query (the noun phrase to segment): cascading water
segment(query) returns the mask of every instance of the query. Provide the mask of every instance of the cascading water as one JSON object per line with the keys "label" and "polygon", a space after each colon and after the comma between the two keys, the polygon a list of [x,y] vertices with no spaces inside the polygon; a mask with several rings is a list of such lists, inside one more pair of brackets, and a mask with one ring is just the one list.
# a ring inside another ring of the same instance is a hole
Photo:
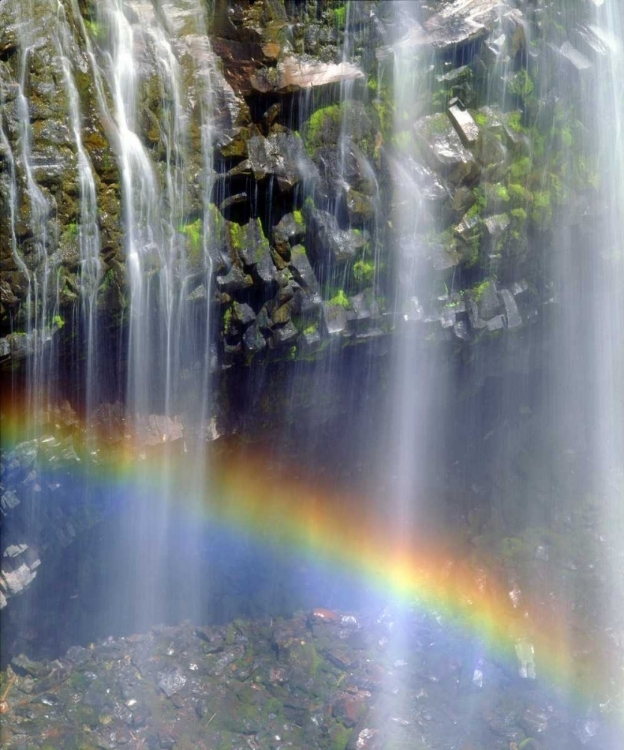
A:
{"label": "cascading water", "polygon": [[[618,749],[622,700],[622,485],[624,408],[619,373],[624,362],[620,214],[624,208],[622,123],[623,17],[613,0],[544,1],[335,2],[159,0],[0,0],[0,19],[9,19],[0,46],[0,240],[2,288],[0,360],[14,368],[5,378],[14,394],[20,385],[19,356],[27,355],[25,421],[1,466],[0,512],[10,520],[1,546],[0,605],[11,610],[1,664],[10,663],[0,693],[10,747],[98,746],[317,748],[445,747]],[[3,396],[3,430],[14,418]]]}
{"label": "cascading water", "polygon": [[50,351],[50,294],[52,283],[50,264],[48,257],[48,221],[51,210],[50,202],[39,187],[33,173],[32,152],[32,137],[26,92],[26,81],[31,50],[29,33],[29,17],[33,7],[26,3],[21,19],[24,30],[19,88],[16,97],[18,116],[21,128],[19,139],[26,183],[25,188],[30,200],[30,222],[33,238],[31,251],[36,255],[42,266],[39,273],[28,274],[28,287],[26,313],[31,328],[27,335],[30,339],[32,350],[29,396],[33,412],[40,410],[46,401],[42,397],[45,382],[53,370],[54,353]]}
{"label": "cascading water", "polygon": [[[594,335],[597,406],[594,438],[599,494],[605,503],[601,521],[610,549],[607,558],[606,577],[613,585],[608,595],[607,608],[610,617],[606,627],[621,630],[624,616],[624,524],[622,514],[624,503],[624,399],[621,374],[624,361],[624,303],[622,292],[624,285],[624,244],[621,231],[621,219],[624,206],[624,188],[622,182],[624,171],[624,118],[621,105],[624,92],[622,85],[624,78],[624,16],[621,9],[610,2],[598,15],[596,22],[607,41],[607,55],[599,70],[600,82],[597,112],[602,156],[601,163],[607,176],[604,189],[608,212],[601,239],[609,268],[605,268],[600,275],[600,286],[596,293],[595,318],[597,325]],[[610,306],[609,314],[604,315],[604,301]],[[622,689],[621,673],[616,684]]]}
{"label": "cascading water", "polygon": [[[586,241],[617,249],[612,212],[622,205],[621,190],[612,180],[621,171],[621,117],[614,85],[621,60],[619,46],[605,28],[621,29],[621,20],[612,7],[600,9],[598,25],[584,30],[575,11],[560,10],[568,34],[593,38],[596,69],[566,41],[560,49],[574,61],[560,81],[560,92],[568,86],[567,105],[554,105],[554,127],[546,128],[547,117],[530,100],[534,76],[542,73],[544,89],[557,74],[545,64],[564,65],[554,52],[543,51],[540,64],[531,59],[538,44],[510,4],[498,8],[466,4],[467,12],[492,13],[492,31],[485,48],[469,45],[444,52],[429,44],[426,31],[445,21],[417,5],[398,2],[393,7],[397,36],[391,41],[395,99],[394,161],[393,165],[397,332],[394,339],[393,386],[389,409],[389,456],[384,456],[382,466],[399,559],[431,526],[438,533],[445,509],[433,507],[429,495],[450,484],[451,471],[437,462],[454,427],[447,400],[459,373],[450,356],[440,357],[444,334],[430,324],[439,322],[459,339],[469,339],[464,312],[472,325],[490,330],[517,325],[518,311],[514,298],[525,282],[509,284],[523,266],[523,253],[545,254],[546,236],[530,233],[523,239],[520,223],[528,209],[543,232],[552,216],[551,205],[563,198],[548,191],[573,190],[579,171],[587,177],[587,164],[614,144],[614,163],[601,162],[600,172],[606,176],[602,201],[607,208],[600,228],[583,235]],[[579,288],[574,253],[586,251],[566,230],[553,266],[561,297],[554,300],[559,328],[549,334],[558,342],[547,368],[554,381],[547,408],[557,441],[546,448],[556,475],[546,509],[543,498],[533,498],[530,478],[514,487],[511,446],[506,437],[498,454],[497,486],[508,498],[493,498],[491,520],[500,535],[521,534],[540,522],[554,531],[565,506],[578,509],[585,502],[575,488],[574,499],[562,499],[570,460],[561,455],[570,444],[570,428],[579,435],[586,424],[585,447],[593,453],[584,468],[594,476],[585,485],[599,496],[602,535],[609,580],[621,580],[621,518],[614,508],[620,507],[623,419],[620,389],[613,376],[621,359],[621,303],[616,290],[621,282],[621,265],[611,250],[603,253],[615,283],[611,284],[600,261],[589,261],[591,282],[587,291]],[[532,621],[543,580],[523,576],[524,595],[518,583],[518,563],[509,561],[507,569],[510,617],[514,622],[519,677],[535,680],[548,655],[531,644]],[[487,182],[501,180],[501,173],[484,171],[475,187],[474,157],[483,164],[497,149],[502,164],[515,138],[525,138],[531,126],[546,132],[545,144],[525,152],[523,168],[512,166],[509,188],[496,193]],[[464,654],[459,685],[471,682],[477,691],[488,681],[487,648],[480,636]],[[582,141],[586,162],[566,153],[566,127],[557,108],[568,106],[567,117],[581,117],[594,139],[593,147]],[[414,640],[415,618],[400,608],[393,613],[392,652],[400,667]],[[509,410],[524,410],[521,399],[533,400],[542,389],[527,382],[514,393],[506,389],[499,423],[514,419]],[[608,610],[602,625],[609,632],[619,628],[621,589],[616,585],[597,606]],[[483,298],[496,283],[505,306],[499,321],[479,321]],[[573,630],[571,612],[568,626],[561,628],[569,662],[593,635]],[[508,117],[511,112],[510,145],[503,148],[500,128],[495,141],[486,142],[489,117]],[[543,594],[568,605],[580,594],[563,575]],[[442,212],[449,190],[453,193],[458,220],[452,235],[438,233],[447,221]],[[386,716],[393,710],[408,715],[411,696],[406,691],[403,698],[388,698],[379,708]],[[591,718],[578,721],[576,735],[585,743],[597,733],[596,706]],[[519,253],[497,241],[501,225],[509,226],[509,215],[514,229],[509,244],[524,245]],[[479,417],[466,414],[460,428],[477,441]],[[596,394],[589,411],[576,405],[588,391]],[[588,347],[585,362],[578,361],[579,333]],[[447,74],[451,54],[467,65]],[[579,534],[579,544],[593,548],[587,528]],[[543,457],[536,462],[535,474],[549,470]],[[578,297],[588,291],[591,302],[590,312]],[[476,202],[462,203],[469,190],[475,190]],[[454,254],[470,254],[468,262],[457,264]],[[605,320],[603,304],[609,299],[613,311]],[[622,683],[616,669],[610,684]],[[523,504],[511,510],[511,497]],[[470,278],[473,290],[461,291]],[[473,723],[471,708],[467,717],[467,728]],[[475,115],[478,99],[484,108]],[[577,580],[579,590],[588,584]]]}
{"label": "cascading water", "polygon": [[[200,4],[191,2],[181,8],[165,3],[156,8],[123,3],[100,4],[96,21],[107,36],[107,44],[102,46],[99,78],[111,81],[111,118],[116,126],[124,212],[125,242],[129,287],[127,397],[128,409],[140,437],[164,442],[162,460],[157,479],[147,471],[133,488],[136,501],[132,521],[124,520],[118,532],[119,550],[107,597],[114,599],[121,580],[125,581],[119,605],[123,620],[133,627],[167,619],[173,585],[181,601],[198,603],[202,598],[192,594],[200,588],[190,566],[184,568],[185,581],[168,582],[177,543],[172,539],[170,509],[177,498],[171,471],[172,454],[168,442],[181,436],[180,412],[186,412],[186,441],[193,457],[195,481],[190,485],[198,500],[206,479],[202,449],[209,394],[209,318],[198,319],[191,293],[202,285],[206,296],[211,288],[210,230],[211,152],[210,52],[194,41],[205,35],[205,18]],[[149,137],[157,148],[156,160],[145,144],[139,96],[148,94],[160,102],[161,121],[150,123]],[[187,531],[184,542],[186,555],[197,558],[199,540]],[[188,184],[189,172],[196,163],[201,176],[195,184]],[[184,74],[176,55],[185,55],[190,69]],[[199,101],[192,101],[185,89],[191,84]],[[140,68],[147,61],[149,81]],[[199,131],[192,142],[191,122]],[[139,60],[139,45],[146,60]]]}
{"label": "cascading water", "polygon": [[[621,230],[621,220],[624,203],[622,176],[624,172],[624,119],[622,109],[624,62],[624,17],[618,3],[596,3],[590,19],[577,20],[578,37],[587,44],[582,49],[590,66],[583,88],[583,120],[591,134],[590,152],[596,154],[598,190],[598,203],[588,209],[580,224],[581,248],[575,238],[570,238],[562,269],[564,281],[577,278],[577,305],[581,308],[574,321],[583,334],[582,340],[569,341],[568,361],[574,360],[581,378],[579,390],[568,392],[564,408],[570,410],[570,400],[586,404],[586,410],[580,410],[577,428],[585,437],[587,449],[587,487],[598,518],[594,546],[597,550],[602,580],[595,606],[601,630],[611,642],[618,642],[624,623],[624,515],[624,395],[622,385],[622,366],[624,362],[624,242]],[[621,691],[624,685],[621,672],[624,667],[621,658],[615,661],[609,673],[614,691]],[[578,280],[575,262],[582,268],[583,278]]]}
{"label": "cascading water", "polygon": [[[94,400],[98,390],[97,381],[102,363],[98,360],[97,294],[102,275],[102,264],[100,258],[101,241],[97,218],[97,200],[95,179],[91,162],[83,144],[82,135],[82,121],[79,97],[73,75],[71,59],[72,35],[64,6],[59,1],[58,8],[56,38],[63,69],[64,80],[68,98],[69,120],[76,145],[80,212],[77,228],[80,262],[79,319],[73,326],[82,333],[76,349],[85,351],[87,361],[85,377],[87,383],[85,408],[88,416],[95,405]],[[78,16],[74,9],[74,17]]]}

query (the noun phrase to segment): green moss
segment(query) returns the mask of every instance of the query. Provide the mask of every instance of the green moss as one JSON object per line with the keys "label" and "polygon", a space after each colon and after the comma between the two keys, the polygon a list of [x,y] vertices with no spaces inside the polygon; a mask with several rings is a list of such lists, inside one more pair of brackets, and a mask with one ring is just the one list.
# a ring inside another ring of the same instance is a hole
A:
{"label": "green moss", "polygon": [[530,196],[528,192],[522,185],[515,183],[510,183],[507,187],[507,191],[509,196],[511,200],[514,205],[520,204],[524,204],[528,203]]}
{"label": "green moss", "polygon": [[517,111],[509,113],[507,120],[507,123],[510,129],[518,133],[523,133],[527,132],[525,128],[522,123],[522,113]]}
{"label": "green moss", "polygon": [[332,736],[331,743],[331,750],[345,750],[346,747],[352,733],[352,730],[343,726],[338,726]]}
{"label": "green moss", "polygon": [[96,42],[102,41],[105,35],[105,31],[101,24],[96,21],[92,20],[85,20],[84,22],[88,33]]}
{"label": "green moss", "polygon": [[318,331],[318,323],[314,322],[305,327],[302,332],[304,335],[308,335],[308,336],[316,334]]}
{"label": "green moss", "polygon": [[243,242],[245,233],[243,228],[241,225],[234,223],[229,224],[230,239],[232,246],[235,250],[239,250],[243,248]]}
{"label": "green moss", "polygon": [[519,223],[524,223],[527,219],[527,212],[522,208],[515,208],[510,211],[510,216],[511,214],[512,219]]}
{"label": "green moss", "polygon": [[496,197],[500,200],[504,202],[510,202],[510,196],[508,190],[505,185],[500,184],[496,184],[495,191]]}
{"label": "green moss", "polygon": [[303,138],[308,154],[313,155],[317,147],[323,145],[324,133],[327,129],[334,127],[339,127],[341,116],[341,107],[337,103],[317,110],[312,114],[306,123],[303,130]]}
{"label": "green moss", "polygon": [[52,320],[53,325],[55,326],[57,330],[60,330],[65,324],[65,322],[63,318],[59,315],[55,315]]}
{"label": "green moss", "polygon": [[353,277],[357,284],[370,284],[374,278],[375,266],[373,262],[360,259],[353,265]]}
{"label": "green moss", "polygon": [[491,283],[490,279],[486,279],[486,280],[471,288],[470,292],[475,302],[479,302],[489,287]]}
{"label": "green moss", "polygon": [[516,181],[522,178],[526,178],[530,173],[532,164],[530,157],[525,156],[523,157],[519,157],[510,165],[510,174],[512,179]]}
{"label": "green moss", "polygon": [[480,127],[484,127],[488,125],[488,120],[487,116],[483,113],[478,111],[473,114],[473,119],[475,120],[476,124],[480,126]]}
{"label": "green moss", "polygon": [[384,97],[377,97],[372,103],[373,108],[375,111],[379,120],[381,133],[388,137],[393,129],[394,109],[394,105]]}
{"label": "green moss", "polygon": [[551,172],[548,176],[547,185],[552,198],[553,202],[560,205],[566,202],[568,198],[568,192],[563,181],[559,175]]}
{"label": "green moss", "polygon": [[[379,121],[380,132],[386,140],[390,140],[396,130],[404,129],[399,127],[395,128],[395,100],[394,91],[389,77],[382,74],[379,78],[372,77],[368,80],[367,85],[369,91],[374,92],[375,96],[371,101],[371,105],[375,112]],[[409,127],[406,123],[405,128]]]}
{"label": "green moss", "polygon": [[222,327],[225,332],[229,329],[232,322],[233,312],[233,306],[228,306],[223,314],[223,323]]}
{"label": "green moss", "polygon": [[465,214],[465,219],[470,220],[481,215],[487,206],[487,198],[482,188],[476,187],[473,193],[475,200],[474,204],[471,207]]}
{"label": "green moss", "polygon": [[114,280],[114,272],[112,268],[109,268],[105,274],[102,280],[100,287],[100,292],[106,292]]}
{"label": "green moss", "polygon": [[305,226],[305,223],[304,218],[302,212],[299,210],[294,210],[293,212],[293,216],[295,221],[297,225],[301,226]]}
{"label": "green moss", "polygon": [[533,194],[533,202],[531,214],[532,221],[540,228],[546,228],[550,223],[552,219],[552,205],[550,192],[545,191],[538,191]]}
{"label": "green moss", "polygon": [[192,255],[197,256],[201,247],[203,235],[203,223],[201,218],[197,218],[194,222],[183,225],[178,229],[188,239],[190,250]]}
{"label": "green moss", "polygon": [[337,8],[333,12],[335,25],[339,28],[344,28],[346,24],[346,17],[347,13],[346,4]]}
{"label": "green moss", "polygon": [[309,661],[310,666],[309,668],[310,676],[315,677],[323,663],[323,659],[321,658],[312,642],[307,642],[304,647],[305,654]]}
{"label": "green moss", "polygon": [[533,82],[530,76],[526,70],[521,70],[512,77],[508,87],[511,94],[524,98],[531,94],[534,88]]}
{"label": "green moss", "polygon": [[341,289],[329,300],[329,304],[336,305],[341,307],[345,309],[351,309],[351,304],[345,292]]}

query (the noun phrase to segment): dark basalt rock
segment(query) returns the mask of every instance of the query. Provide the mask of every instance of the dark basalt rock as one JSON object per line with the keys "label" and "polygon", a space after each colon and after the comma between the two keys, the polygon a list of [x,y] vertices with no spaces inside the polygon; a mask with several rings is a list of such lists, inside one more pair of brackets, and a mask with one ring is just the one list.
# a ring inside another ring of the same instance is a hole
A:
{"label": "dark basalt rock", "polygon": [[446,114],[440,114],[423,117],[414,124],[416,138],[421,152],[429,167],[453,185],[474,182],[479,175],[480,169],[474,156],[462,143],[460,138]]}
{"label": "dark basalt rock", "polygon": [[[500,4],[498,0],[473,0],[469,3],[462,0],[454,0],[454,2],[443,3],[441,8],[424,20],[422,24],[416,23],[408,14],[401,17],[402,22],[407,25],[407,31],[397,46],[410,49],[422,49],[423,53],[432,52],[440,55],[457,50],[457,48],[477,44],[488,36],[497,19]],[[385,56],[388,51],[382,51],[381,56]]]}
{"label": "dark basalt rock", "polygon": [[284,258],[289,259],[291,252],[291,246],[296,244],[305,237],[306,229],[302,213],[299,211],[284,215],[274,229],[273,236],[273,243],[278,253]]}
{"label": "dark basalt rock", "polygon": [[313,182],[318,172],[306,153],[301,140],[298,136],[291,132],[274,133],[267,138],[260,136],[255,136],[248,141],[248,159],[245,164],[249,169],[256,181],[263,181],[267,176],[274,177],[281,192],[285,193],[289,192],[301,181]]}
{"label": "dark basalt rock", "polygon": [[364,78],[364,73],[355,65],[349,62],[331,63],[322,62],[314,58],[306,56],[290,56],[279,62],[276,68],[264,68],[257,71],[251,78],[250,85],[255,91],[265,94],[272,93],[283,94],[290,94],[303,90],[323,87]]}
{"label": "dark basalt rock", "polygon": [[333,263],[342,264],[355,259],[360,251],[365,247],[369,240],[369,233],[365,231],[340,229],[336,217],[328,212],[311,207],[306,207],[305,212],[306,218],[309,222],[312,243],[307,243],[315,257],[321,259],[330,259]]}
{"label": "dark basalt rock", "polygon": [[306,300],[311,300],[315,301],[320,300],[320,291],[318,282],[309,260],[304,246],[300,245],[295,245],[292,249],[291,253],[290,268],[294,278],[298,283],[301,288],[306,294]]}
{"label": "dark basalt rock", "polygon": [[[564,203],[587,205],[586,194],[567,185],[556,194],[539,196],[548,205],[541,213],[532,206],[544,173],[555,183],[562,176],[546,166],[540,152],[553,152],[558,142],[549,142],[556,105],[575,107],[573,90],[609,52],[601,33],[584,21],[571,30],[549,22],[553,9],[500,8],[497,0],[459,0],[421,4],[351,3],[347,14],[342,4],[259,0],[234,4],[218,0],[207,37],[192,8],[167,2],[158,8],[134,3],[127,13],[135,34],[138,65],[139,129],[161,191],[166,192],[167,159],[179,160],[185,200],[170,226],[183,255],[173,272],[185,280],[184,298],[202,317],[204,308],[219,306],[217,340],[228,347],[228,360],[252,361],[282,327],[288,340],[316,340],[329,327],[350,335],[366,330],[366,306],[356,302],[374,274],[378,293],[392,308],[396,263],[418,256],[419,269],[446,284],[450,278],[466,296],[476,279],[494,277],[509,290],[536,257],[530,233],[547,234],[552,214]],[[3,110],[0,144],[0,208],[6,217],[14,201],[14,238],[6,223],[0,226],[0,360],[4,368],[19,366],[40,347],[71,350],[76,331],[47,320],[36,333],[29,329],[25,300],[34,282],[48,290],[48,310],[60,304],[60,319],[72,320],[83,295],[79,235],[80,215],[77,149],[70,119],[62,58],[48,31],[59,22],[54,8],[35,1],[25,83],[31,122],[32,174],[42,195],[39,218],[20,152],[21,9],[16,0],[8,0],[0,6],[0,94]],[[83,30],[96,61],[103,63],[108,40],[89,3],[78,4],[88,23],[84,30],[71,4],[62,0],[69,24],[68,56],[80,102],[82,142],[93,169],[97,198],[102,270],[96,302],[99,330],[112,330],[126,324],[129,299],[120,167],[114,109],[102,112]],[[394,113],[392,55],[411,49],[431,55],[432,67],[403,132],[393,134]],[[163,21],[186,93],[181,104],[189,130],[168,156],[164,135],[172,105],[148,28]],[[488,330],[481,315],[452,314],[434,299],[419,317],[467,339]],[[517,297],[501,294],[505,304],[489,320],[515,328],[525,324],[530,316],[513,308]],[[351,299],[352,310],[329,304],[338,289],[327,290],[329,268],[344,270],[344,299]],[[156,286],[161,269],[156,242],[140,251],[153,259],[146,273]],[[404,219],[416,196],[423,208],[418,218],[418,243]],[[208,251],[214,279],[207,279],[204,254],[197,246],[210,237]],[[214,175],[199,158],[205,148],[214,159]],[[511,183],[525,193],[504,198]],[[323,294],[329,325],[320,325]],[[210,92],[211,126],[203,120]],[[203,184],[214,182],[212,195],[202,196]],[[49,284],[42,284],[46,262]]]}

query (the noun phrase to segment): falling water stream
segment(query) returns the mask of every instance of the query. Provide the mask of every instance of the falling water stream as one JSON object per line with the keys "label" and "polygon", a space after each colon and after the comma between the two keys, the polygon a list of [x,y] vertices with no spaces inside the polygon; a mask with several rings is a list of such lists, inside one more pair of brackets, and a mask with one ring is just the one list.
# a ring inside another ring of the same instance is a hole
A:
{"label": "falling water stream", "polygon": [[[624,690],[624,267],[624,15],[616,0],[549,3],[543,17],[533,3],[478,0],[332,4],[303,11],[291,2],[208,3],[201,0],[28,0],[5,11],[14,48],[0,46],[0,146],[4,320],[11,352],[4,426],[19,412],[19,440],[3,466],[2,503],[12,560],[26,554],[19,535],[57,523],[57,539],[43,543],[59,579],[67,563],[79,568],[58,600],[34,584],[40,563],[14,564],[0,590],[2,605],[16,606],[1,664],[32,647],[33,657],[61,658],[73,638],[83,646],[106,637],[113,671],[121,641],[138,673],[196,639],[214,671],[210,702],[192,699],[202,732],[234,749],[239,725],[249,747],[299,747],[309,724],[319,748],[351,749],[492,747],[498,750],[616,750]],[[155,735],[135,706],[140,689],[126,676],[115,711],[89,686],[94,714],[83,717],[90,734],[114,724],[104,747],[187,747],[169,736],[168,702]],[[33,67],[49,41],[64,120],[51,135],[42,129]],[[287,134],[300,148],[292,187],[282,153],[273,168],[252,163],[247,144]],[[346,74],[322,85],[276,84],[283,61],[299,51],[299,74],[332,59]],[[208,672],[195,661],[157,672],[158,697],[175,695]],[[33,689],[36,668],[13,660],[20,691],[54,707],[56,685]],[[36,502],[61,487],[80,524]],[[273,701],[261,727],[247,707],[266,693]],[[278,223],[290,217],[300,227],[278,248]],[[251,225],[261,234],[260,249],[236,247]],[[209,30],[223,8],[218,44],[224,63],[213,50]],[[223,706],[233,680],[240,680],[232,719]],[[18,491],[28,493],[22,520],[11,526]],[[327,29],[310,37],[303,21],[323,16]],[[10,741],[16,741],[30,716],[22,712]],[[68,631],[50,609],[62,600]],[[257,286],[263,250],[271,269]],[[15,303],[7,292],[18,277],[21,297]],[[264,360],[247,344],[254,329]],[[289,325],[295,333],[282,348],[278,337]],[[59,190],[46,172],[67,178]],[[245,184],[230,203],[227,190]],[[295,251],[307,258],[295,272]],[[268,638],[267,654],[252,642]],[[330,679],[331,697],[318,686]]]}

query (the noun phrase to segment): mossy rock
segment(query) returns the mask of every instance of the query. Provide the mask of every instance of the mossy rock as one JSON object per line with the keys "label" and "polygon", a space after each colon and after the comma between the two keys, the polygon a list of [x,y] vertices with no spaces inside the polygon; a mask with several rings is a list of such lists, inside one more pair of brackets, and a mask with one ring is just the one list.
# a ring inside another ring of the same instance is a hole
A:
{"label": "mossy rock", "polygon": [[347,101],[340,104],[335,104],[316,110],[305,123],[302,130],[302,135],[307,152],[313,156],[318,148],[336,146],[342,133],[348,137],[360,147],[367,155],[372,156],[375,149],[376,134],[379,130],[379,118],[373,107],[369,107],[359,101]]}

